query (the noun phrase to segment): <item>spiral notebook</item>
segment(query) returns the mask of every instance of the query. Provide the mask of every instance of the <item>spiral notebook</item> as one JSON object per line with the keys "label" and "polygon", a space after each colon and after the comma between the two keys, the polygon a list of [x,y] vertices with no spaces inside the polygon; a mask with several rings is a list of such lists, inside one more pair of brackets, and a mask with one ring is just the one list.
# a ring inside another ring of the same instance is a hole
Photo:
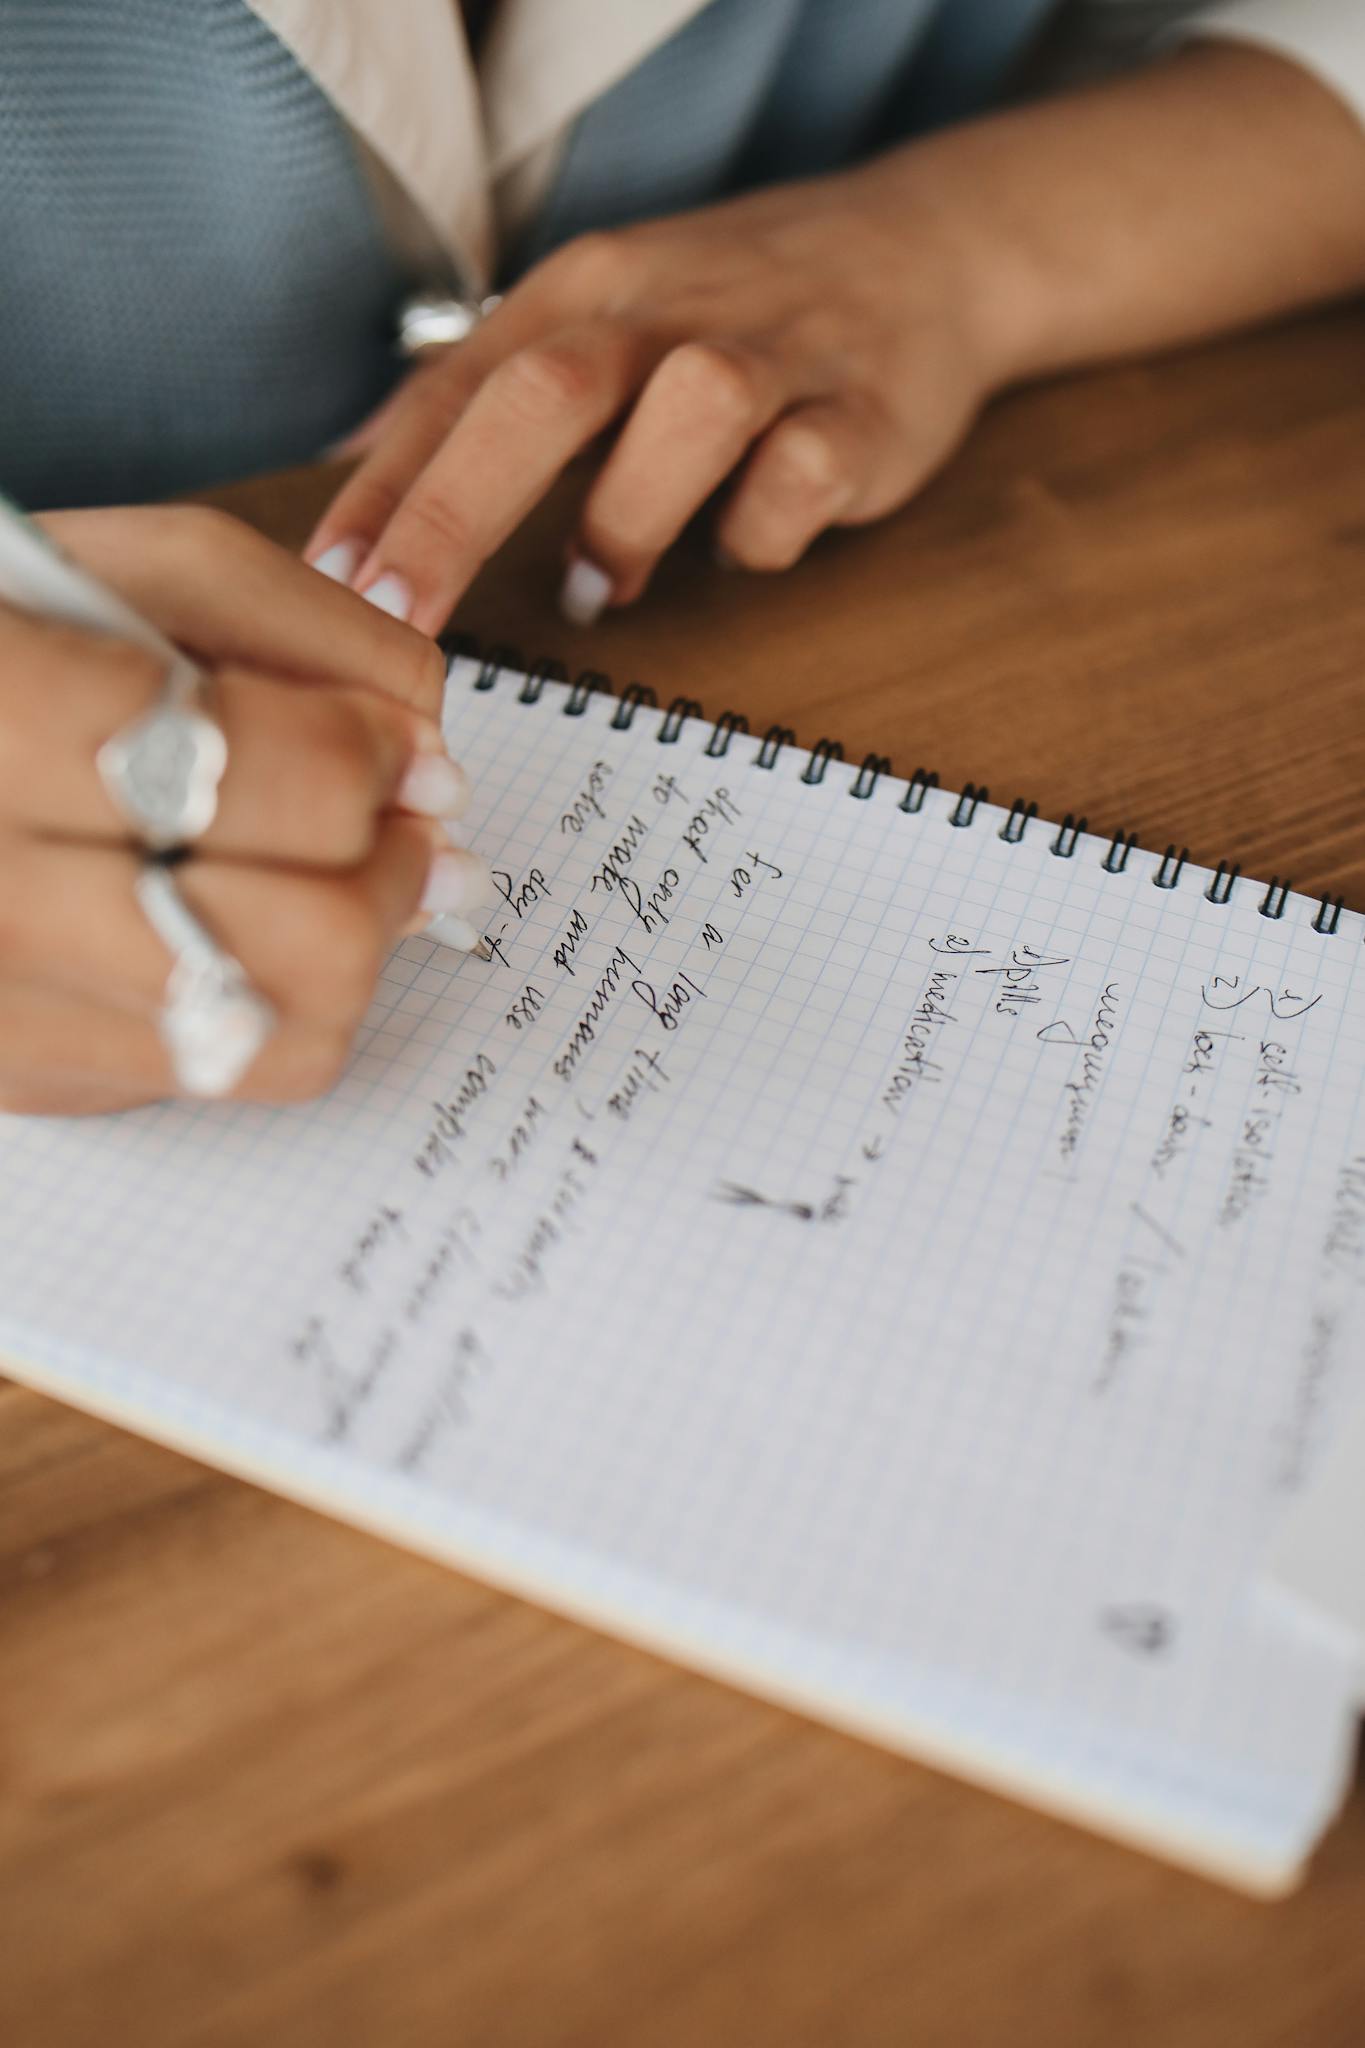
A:
{"label": "spiral notebook", "polygon": [[1135,842],[890,769],[673,705],[465,657],[452,662],[447,728],[478,794],[469,829],[499,877],[484,961],[409,938],[389,962],[348,1075],[327,1101],[295,1109],[170,1105],[92,1123],[0,1119],[0,1350],[33,1386],[772,1699],[1254,1890],[1288,1885],[1344,1794],[1354,1745],[1356,1672],[1345,1650],[1257,1591],[1261,1558],[1365,1381],[1365,1240],[1356,1206],[1365,1156],[1365,919]]}

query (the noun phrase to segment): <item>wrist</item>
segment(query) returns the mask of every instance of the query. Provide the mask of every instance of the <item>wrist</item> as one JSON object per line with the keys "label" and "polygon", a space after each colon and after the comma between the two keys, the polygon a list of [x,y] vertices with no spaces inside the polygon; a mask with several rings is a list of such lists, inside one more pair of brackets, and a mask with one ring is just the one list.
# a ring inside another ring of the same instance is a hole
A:
{"label": "wrist", "polygon": [[902,147],[863,172],[884,213],[899,207],[907,224],[902,261],[915,262],[921,241],[936,249],[948,304],[990,390],[1053,371],[1195,340],[1361,288],[1365,272],[1365,136],[1341,102],[1297,65],[1258,49],[1213,43],[1191,46],[1101,85],[1003,111]]}
{"label": "wrist", "polygon": [[1049,367],[1047,336],[1051,309],[1042,266],[1016,219],[997,205],[994,188],[1009,168],[1000,164],[989,124],[981,123],[902,147],[850,174],[859,199],[890,245],[889,274],[904,276],[922,313],[928,287],[935,313],[951,325],[972,378],[984,398]]}

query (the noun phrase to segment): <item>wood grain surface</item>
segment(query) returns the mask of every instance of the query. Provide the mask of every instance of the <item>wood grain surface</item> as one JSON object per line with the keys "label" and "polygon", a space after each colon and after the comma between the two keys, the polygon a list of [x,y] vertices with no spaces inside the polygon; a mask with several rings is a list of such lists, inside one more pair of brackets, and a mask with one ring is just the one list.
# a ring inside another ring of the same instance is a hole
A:
{"label": "wood grain surface", "polygon": [[[1365,2039],[1365,1786],[1358,1790],[1298,1895],[1258,1906],[682,1672],[20,1391],[0,1386],[0,2041],[8,2048],[350,2048],[955,2048],[1036,2042],[1050,2048],[1357,2048]],[[1153,366],[1117,370],[1009,399],[916,506],[876,530],[830,538],[792,575],[768,580],[713,569],[702,533],[677,552],[639,612],[571,633],[552,607],[559,554],[581,480],[573,477],[469,594],[462,624],[723,709],[937,769],[1143,839],[1365,902],[1365,315],[1348,311]],[[327,495],[329,476],[309,471],[221,495],[272,533],[297,542]]]}

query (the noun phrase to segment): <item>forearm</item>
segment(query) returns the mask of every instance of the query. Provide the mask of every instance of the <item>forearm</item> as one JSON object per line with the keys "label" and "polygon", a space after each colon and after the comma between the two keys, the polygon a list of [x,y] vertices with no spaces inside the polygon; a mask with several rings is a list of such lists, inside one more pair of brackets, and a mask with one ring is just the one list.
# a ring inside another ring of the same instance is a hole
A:
{"label": "forearm", "polygon": [[921,221],[927,212],[950,243],[994,384],[1002,384],[1070,366],[1180,344],[1365,287],[1365,133],[1343,103],[1296,65],[1240,44],[1211,43],[1194,46],[1112,84],[1030,105],[909,145],[861,174],[886,180],[885,199],[902,198]]}

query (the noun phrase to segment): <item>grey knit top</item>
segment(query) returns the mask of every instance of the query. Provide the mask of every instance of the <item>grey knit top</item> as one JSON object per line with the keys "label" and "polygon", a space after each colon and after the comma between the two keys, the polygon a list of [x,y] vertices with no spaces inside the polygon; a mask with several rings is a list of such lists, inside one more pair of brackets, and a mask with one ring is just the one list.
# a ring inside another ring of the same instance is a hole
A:
{"label": "grey knit top", "polygon": [[49,505],[155,496],[313,455],[379,399],[393,376],[393,308],[405,284],[387,247],[349,134],[324,95],[242,0],[0,0],[0,484],[23,503]]}
{"label": "grey knit top", "polygon": [[[0,487],[33,507],[160,496],[312,456],[366,414],[399,372],[392,345],[397,304],[413,283],[385,238],[370,181],[343,120],[273,32],[240,0],[0,0]],[[1053,0],[714,0],[591,107],[576,125],[542,212],[505,265],[508,276],[580,229],[701,203],[755,182],[831,168],[884,141],[982,105]]]}

